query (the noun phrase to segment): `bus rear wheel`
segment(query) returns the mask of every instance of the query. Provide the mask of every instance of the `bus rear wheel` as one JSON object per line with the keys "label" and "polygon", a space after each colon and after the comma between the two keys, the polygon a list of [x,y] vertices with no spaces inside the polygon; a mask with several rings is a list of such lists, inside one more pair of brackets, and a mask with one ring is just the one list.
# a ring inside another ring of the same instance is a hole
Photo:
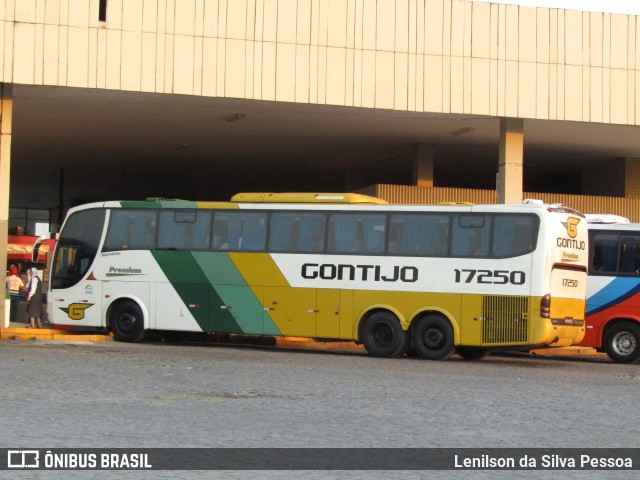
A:
{"label": "bus rear wheel", "polygon": [[144,337],[144,318],[141,309],[136,303],[130,301],[126,301],[116,305],[111,316],[110,326],[116,340],[124,342],[140,342]]}
{"label": "bus rear wheel", "polygon": [[431,314],[416,320],[412,333],[412,346],[421,358],[432,360],[438,360],[445,359],[453,353],[454,347],[453,328],[448,320],[439,315]]}
{"label": "bus rear wheel", "polygon": [[604,343],[605,350],[608,356],[614,361],[620,363],[634,363],[640,360],[640,327],[636,324],[632,322],[621,322],[610,327],[607,332]]}
{"label": "bus rear wheel", "polygon": [[362,328],[362,342],[370,355],[378,357],[394,357],[404,353],[407,339],[405,330],[403,330],[397,317],[390,313],[386,312],[377,312],[365,319]]}

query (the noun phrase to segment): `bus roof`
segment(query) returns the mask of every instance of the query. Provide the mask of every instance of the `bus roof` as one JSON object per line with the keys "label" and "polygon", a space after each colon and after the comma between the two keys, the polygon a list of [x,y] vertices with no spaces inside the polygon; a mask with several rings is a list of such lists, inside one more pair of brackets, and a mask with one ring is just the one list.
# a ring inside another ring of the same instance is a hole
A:
{"label": "bus roof", "polygon": [[640,223],[588,223],[588,229],[591,230],[607,231],[616,232],[636,232],[640,231]]}
{"label": "bus roof", "polygon": [[385,200],[376,197],[354,193],[327,193],[293,192],[272,193],[266,192],[247,192],[235,194],[229,201],[193,201],[153,197],[142,200],[108,201],[81,205],[70,208],[68,214],[80,210],[95,208],[161,208],[196,209],[200,208],[219,209],[284,209],[303,210],[320,206],[327,210],[343,210],[351,205],[373,211],[386,211],[390,208],[394,210],[407,212],[416,211],[441,211],[445,209],[449,211],[468,212],[490,212],[498,209],[504,212],[550,212],[576,215],[582,217],[582,213],[567,207],[557,204],[545,204],[541,202],[531,202],[507,204],[476,204],[465,202],[444,202],[436,204],[390,204]]}
{"label": "bus roof", "polygon": [[585,214],[586,219],[589,224],[627,224],[631,222],[625,217],[620,216],[611,214]]}
{"label": "bus roof", "polygon": [[361,203],[370,204],[389,204],[385,200],[375,197],[361,194],[351,193],[319,193],[297,192],[272,193],[270,192],[249,192],[245,193],[239,193],[233,196],[229,201],[240,203],[334,203],[357,204]]}

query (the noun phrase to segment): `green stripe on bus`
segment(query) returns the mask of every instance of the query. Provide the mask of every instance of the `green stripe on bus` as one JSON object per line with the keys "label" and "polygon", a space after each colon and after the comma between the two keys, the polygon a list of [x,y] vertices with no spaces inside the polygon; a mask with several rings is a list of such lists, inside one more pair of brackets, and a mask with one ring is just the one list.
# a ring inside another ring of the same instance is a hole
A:
{"label": "green stripe on bus", "polygon": [[160,208],[161,206],[159,202],[135,201],[121,201],[120,203],[122,208],[130,208],[134,209],[147,208]]}
{"label": "green stripe on bus", "polygon": [[192,252],[192,256],[198,264],[200,268],[207,277],[210,285],[218,285],[222,284],[247,286],[247,283],[239,271],[226,252]]}
{"label": "green stripe on bus", "polygon": [[166,200],[161,202],[161,208],[189,208],[194,209],[198,208],[196,202],[183,200]]}
{"label": "green stripe on bus", "polygon": [[265,312],[263,326],[263,334],[266,335],[282,336],[283,334],[279,329],[275,323],[267,312]]}
{"label": "green stripe on bus", "polygon": [[269,315],[265,313],[261,300],[257,297],[227,253],[223,252],[193,252],[194,257],[203,271],[222,299],[225,305],[231,307],[231,312],[242,329],[243,333],[254,334],[281,335],[280,331]]}
{"label": "green stripe on bus", "polygon": [[194,257],[191,252],[161,251],[151,251],[158,264],[186,306],[198,304],[200,308],[190,308],[189,310],[203,331],[214,331],[229,333],[244,333],[230,311],[222,307],[226,305]]}

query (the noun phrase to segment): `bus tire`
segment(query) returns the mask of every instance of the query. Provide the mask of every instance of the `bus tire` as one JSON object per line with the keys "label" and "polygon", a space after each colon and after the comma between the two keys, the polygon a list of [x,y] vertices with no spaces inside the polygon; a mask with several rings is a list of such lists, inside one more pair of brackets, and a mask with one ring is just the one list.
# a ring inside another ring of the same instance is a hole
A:
{"label": "bus tire", "polygon": [[640,327],[635,323],[628,321],[615,324],[608,329],[604,341],[604,345],[606,353],[614,362],[621,363],[636,363],[640,358]]}
{"label": "bus tire", "polygon": [[487,349],[479,347],[457,347],[456,352],[459,356],[466,360],[479,360],[489,355],[490,351]]}
{"label": "bus tire", "polygon": [[124,342],[138,342],[142,340],[145,334],[144,325],[144,318],[141,309],[135,302],[129,301],[124,301],[115,306],[111,316],[110,326],[116,340]]}
{"label": "bus tire", "polygon": [[405,352],[407,337],[406,333],[402,328],[399,321],[396,316],[388,312],[377,312],[365,319],[362,328],[361,340],[367,351],[370,355],[378,357],[397,357]]}
{"label": "bus tire", "polygon": [[432,314],[415,320],[415,325],[412,332],[412,346],[421,358],[432,360],[439,360],[448,358],[454,352],[454,336],[453,329],[449,321],[440,315]]}

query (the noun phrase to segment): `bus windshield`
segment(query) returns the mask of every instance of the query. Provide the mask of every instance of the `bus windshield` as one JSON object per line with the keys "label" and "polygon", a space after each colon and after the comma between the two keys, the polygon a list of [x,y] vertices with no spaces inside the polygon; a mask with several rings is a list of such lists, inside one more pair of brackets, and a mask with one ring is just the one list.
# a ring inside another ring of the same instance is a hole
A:
{"label": "bus windshield", "polygon": [[62,288],[68,288],[75,285],[82,280],[93,262],[97,253],[104,226],[105,210],[93,209],[95,210],[81,210],[69,216],[59,237],[52,262],[51,286],[55,289]]}

